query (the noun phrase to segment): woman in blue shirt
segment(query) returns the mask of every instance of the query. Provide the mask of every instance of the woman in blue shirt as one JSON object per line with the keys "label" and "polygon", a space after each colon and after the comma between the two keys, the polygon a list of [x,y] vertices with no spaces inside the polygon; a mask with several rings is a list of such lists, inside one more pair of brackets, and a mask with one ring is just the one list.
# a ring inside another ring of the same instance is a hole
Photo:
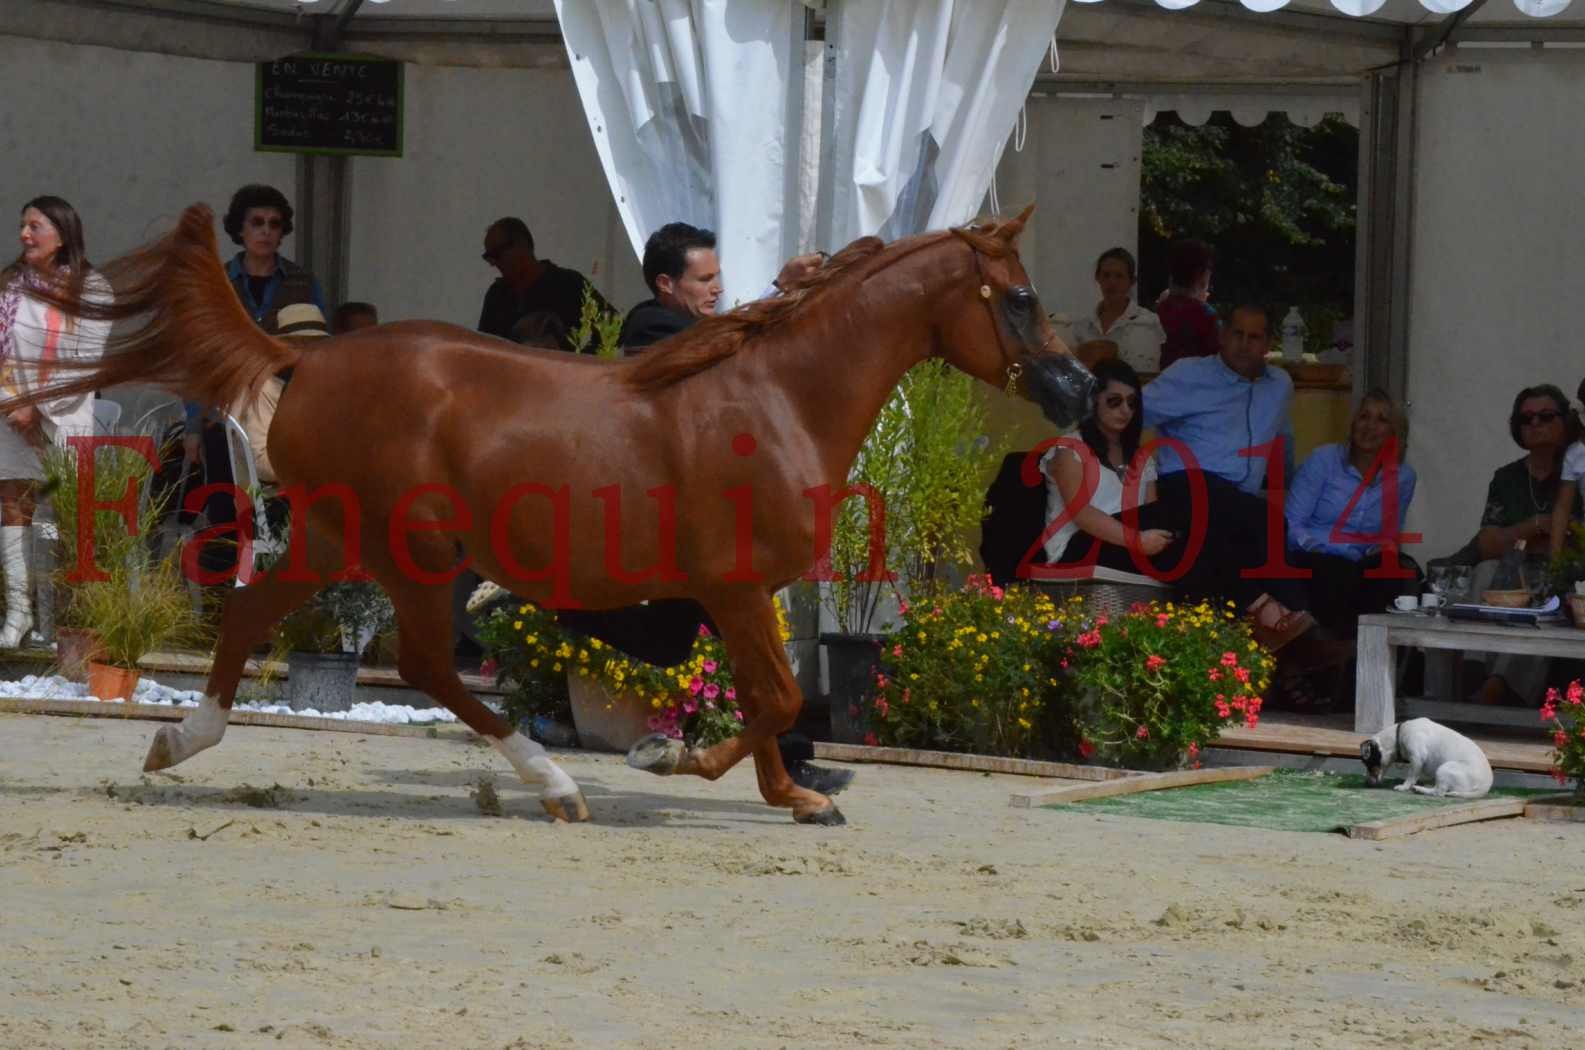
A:
{"label": "woman in blue shirt", "polygon": [[1309,571],[1310,610],[1320,623],[1347,638],[1356,636],[1358,615],[1384,611],[1399,594],[1418,593],[1418,566],[1399,550],[1397,560],[1409,576],[1402,578],[1376,578],[1366,574],[1382,565],[1382,551],[1389,538],[1404,533],[1404,521],[1417,484],[1415,472],[1403,459],[1405,445],[1402,414],[1389,395],[1378,387],[1365,394],[1352,421],[1349,442],[1318,447],[1297,472],[1286,494],[1285,509],[1291,563]]}

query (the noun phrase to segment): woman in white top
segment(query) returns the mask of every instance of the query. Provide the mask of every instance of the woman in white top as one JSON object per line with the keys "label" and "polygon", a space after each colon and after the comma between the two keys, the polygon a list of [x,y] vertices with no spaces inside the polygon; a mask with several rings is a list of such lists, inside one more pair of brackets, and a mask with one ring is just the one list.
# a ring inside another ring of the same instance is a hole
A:
{"label": "woman in white top", "polygon": [[1061,444],[1047,451],[1039,463],[1047,484],[1047,527],[1082,495],[1088,459],[1093,465],[1096,486],[1083,506],[1047,538],[1045,548],[1048,564],[1088,561],[1093,551],[1100,565],[1128,572],[1140,572],[1127,549],[1126,528],[1122,519],[1125,490],[1132,490],[1134,505],[1142,508],[1137,546],[1152,560],[1166,550],[1176,537],[1168,529],[1152,527],[1157,475],[1154,457],[1139,465],[1133,463],[1141,441],[1142,420],[1141,385],[1135,370],[1122,361],[1106,360],[1093,367],[1096,386],[1094,412],[1077,431],[1085,450]]}
{"label": "woman in white top", "polygon": [[1103,253],[1096,263],[1095,277],[1102,299],[1093,312],[1070,321],[1071,345],[1075,346],[1098,340],[1105,340],[1117,344],[1119,357],[1137,372],[1153,373],[1158,370],[1162,345],[1166,340],[1166,334],[1155,313],[1133,301],[1132,296],[1136,281],[1135,258],[1125,248],[1115,247]]}
{"label": "woman in white top", "polygon": [[1561,469],[1560,482],[1552,513],[1552,521],[1549,533],[1549,554],[1554,557],[1560,553],[1568,539],[1568,529],[1585,473],[1585,420],[1581,414],[1585,409],[1585,380],[1582,380],[1577,390],[1571,425],[1575,438],[1565,452]]}
{"label": "woman in white top", "polygon": [[[110,299],[109,283],[92,270],[86,256],[80,219],[70,204],[57,197],[41,195],[22,208],[19,233],[21,254],[0,273],[0,397],[11,398],[49,382],[55,362],[102,354],[109,322],[79,320],[33,296],[34,292],[64,293],[69,300]],[[33,625],[27,539],[35,506],[35,486],[44,477],[40,453],[51,443],[64,446],[68,435],[93,433],[93,395],[77,395],[11,411],[0,428],[0,559],[4,570],[6,616],[0,631],[0,648],[17,648]]]}

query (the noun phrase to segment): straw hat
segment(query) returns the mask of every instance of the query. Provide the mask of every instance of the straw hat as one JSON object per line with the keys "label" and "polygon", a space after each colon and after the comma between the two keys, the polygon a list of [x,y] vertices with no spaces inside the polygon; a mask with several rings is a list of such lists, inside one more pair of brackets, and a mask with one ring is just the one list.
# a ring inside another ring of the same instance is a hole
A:
{"label": "straw hat", "polygon": [[313,303],[301,303],[284,306],[277,312],[276,335],[287,338],[328,337],[330,333],[324,317],[319,308]]}

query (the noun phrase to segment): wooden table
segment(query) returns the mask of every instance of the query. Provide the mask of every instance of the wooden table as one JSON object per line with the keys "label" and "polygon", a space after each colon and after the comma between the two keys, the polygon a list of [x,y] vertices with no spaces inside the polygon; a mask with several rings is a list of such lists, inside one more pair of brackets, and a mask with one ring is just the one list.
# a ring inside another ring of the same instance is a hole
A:
{"label": "wooden table", "polygon": [[[1419,614],[1379,614],[1360,617],[1358,629],[1355,732],[1372,735],[1392,724],[1401,715],[1427,716],[1449,721],[1473,721],[1541,728],[1537,710],[1445,702],[1454,696],[1453,656],[1460,651],[1500,652],[1545,657],[1585,658],[1585,631],[1569,626],[1526,627],[1451,620]],[[1431,699],[1406,702],[1400,713],[1395,696],[1395,647],[1412,645],[1426,650],[1426,690]]]}

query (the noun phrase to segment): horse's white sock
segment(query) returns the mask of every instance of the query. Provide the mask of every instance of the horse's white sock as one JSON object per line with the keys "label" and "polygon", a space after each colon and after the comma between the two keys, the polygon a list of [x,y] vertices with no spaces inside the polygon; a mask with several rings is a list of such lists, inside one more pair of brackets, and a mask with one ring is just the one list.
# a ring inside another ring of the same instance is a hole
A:
{"label": "horse's white sock", "polygon": [[221,707],[216,697],[205,695],[197,708],[192,710],[173,731],[170,746],[173,765],[185,760],[200,751],[215,745],[222,739],[228,722],[229,710]]}
{"label": "horse's white sock", "polygon": [[541,797],[545,799],[565,798],[578,793],[579,789],[571,777],[550,759],[545,749],[536,741],[515,730],[504,738],[491,738],[491,742],[512,765],[522,780],[527,783],[542,785]]}

